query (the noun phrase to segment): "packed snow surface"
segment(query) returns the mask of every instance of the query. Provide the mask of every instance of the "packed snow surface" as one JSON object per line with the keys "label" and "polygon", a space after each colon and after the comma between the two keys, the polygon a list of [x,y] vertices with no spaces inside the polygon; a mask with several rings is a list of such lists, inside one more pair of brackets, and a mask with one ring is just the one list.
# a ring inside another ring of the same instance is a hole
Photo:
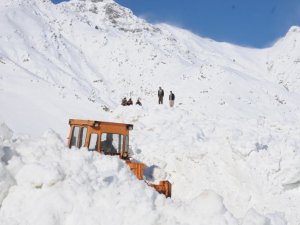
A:
{"label": "packed snow surface", "polygon": [[[218,42],[200,37],[185,30],[165,24],[152,25],[133,15],[131,11],[110,0],[74,0],[56,5],[47,0],[12,0],[0,2],[0,224],[14,225],[25,224],[67,225],[76,224],[196,224],[281,225],[299,225],[300,221],[300,94],[300,27],[292,27],[285,36],[271,47],[264,49],[254,49]],[[173,188],[172,199],[165,199],[142,181],[138,181],[123,162],[114,157],[108,157],[92,152],[66,148],[70,118],[86,119],[132,123],[135,129],[130,133],[133,158],[146,163],[146,179],[154,183],[164,179],[170,180]],[[140,97],[143,105],[126,107],[119,106],[124,96],[135,99]],[[157,92],[159,85],[165,89],[164,105],[158,105]],[[176,96],[174,109],[168,106],[168,93],[172,90]]]}

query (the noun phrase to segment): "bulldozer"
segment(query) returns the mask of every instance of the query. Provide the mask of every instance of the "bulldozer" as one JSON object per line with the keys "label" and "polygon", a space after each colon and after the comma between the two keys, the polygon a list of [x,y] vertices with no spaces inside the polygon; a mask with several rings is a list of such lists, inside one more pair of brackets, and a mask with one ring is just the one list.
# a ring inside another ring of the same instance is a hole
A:
{"label": "bulldozer", "polygon": [[[69,122],[70,127],[70,131],[68,139],[68,147],[70,148],[75,147],[79,148],[83,148],[83,147],[89,151],[96,151],[101,154],[111,156],[118,156],[122,160],[124,160],[131,170],[136,177],[140,180],[144,180],[144,174],[145,164],[139,162],[135,162],[131,157],[129,153],[129,131],[133,130],[133,125],[129,124],[110,122],[87,120],[70,119]],[[159,184],[151,184],[145,181],[147,185],[154,188],[158,192],[165,195],[167,197],[171,197],[171,184],[168,180],[164,180],[159,182]]]}

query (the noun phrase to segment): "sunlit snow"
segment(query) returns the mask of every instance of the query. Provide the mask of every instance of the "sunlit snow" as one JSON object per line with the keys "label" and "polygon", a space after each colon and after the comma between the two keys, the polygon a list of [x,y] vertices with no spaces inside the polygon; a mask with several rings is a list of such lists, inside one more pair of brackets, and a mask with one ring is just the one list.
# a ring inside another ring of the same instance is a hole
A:
{"label": "sunlit snow", "polygon": [[[23,224],[67,225],[82,224],[181,224],[299,225],[300,219],[300,109],[300,27],[292,27],[287,34],[270,48],[262,49],[245,48],[200,37],[188,31],[165,24],[152,25],[133,15],[131,11],[110,0],[74,0],[56,5],[47,0],[11,0],[0,2],[0,212],[0,224],[14,225]],[[130,142],[134,158],[147,164],[146,173],[153,182],[167,178],[173,185],[173,196],[168,200],[134,177],[125,163],[114,157],[106,157],[99,154],[81,150],[68,150],[66,146],[70,118],[89,119],[130,123],[134,124]],[[135,99],[140,96],[143,106],[124,107],[119,104],[124,96]],[[160,85],[165,91],[164,105],[158,105],[157,90]],[[172,90],[176,96],[174,109],[168,106],[168,93]]]}

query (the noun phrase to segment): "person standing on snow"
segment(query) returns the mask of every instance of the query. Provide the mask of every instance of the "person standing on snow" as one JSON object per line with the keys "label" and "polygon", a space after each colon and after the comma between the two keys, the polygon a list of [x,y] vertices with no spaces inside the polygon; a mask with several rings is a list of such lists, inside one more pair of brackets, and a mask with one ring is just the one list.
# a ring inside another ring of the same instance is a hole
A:
{"label": "person standing on snow", "polygon": [[164,91],[160,86],[158,92],[159,104],[163,104]]}
{"label": "person standing on snow", "polygon": [[169,100],[170,107],[173,107],[174,106],[175,96],[172,92],[173,91],[170,91]]}

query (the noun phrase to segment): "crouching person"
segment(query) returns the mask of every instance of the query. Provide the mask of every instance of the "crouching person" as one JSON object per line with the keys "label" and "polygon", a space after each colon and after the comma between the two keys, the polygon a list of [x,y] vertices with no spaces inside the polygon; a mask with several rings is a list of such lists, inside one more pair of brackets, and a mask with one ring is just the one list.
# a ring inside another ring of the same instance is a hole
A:
{"label": "crouching person", "polygon": [[125,96],[122,100],[122,101],[121,105],[124,106],[128,105],[127,104],[127,100]]}

